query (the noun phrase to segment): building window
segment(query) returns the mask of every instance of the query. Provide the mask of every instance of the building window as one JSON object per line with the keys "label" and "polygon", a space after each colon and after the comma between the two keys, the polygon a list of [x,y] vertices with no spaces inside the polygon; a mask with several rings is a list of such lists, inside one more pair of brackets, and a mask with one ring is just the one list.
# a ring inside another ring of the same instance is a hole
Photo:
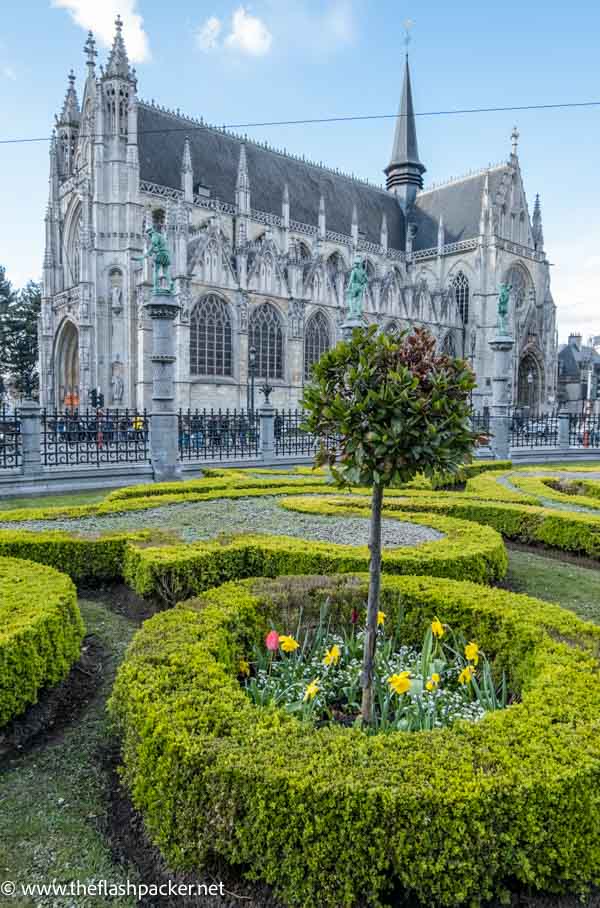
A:
{"label": "building window", "polygon": [[527,286],[528,282],[525,273],[522,268],[515,266],[510,269],[505,282],[511,287],[511,302],[515,309],[520,309],[523,305],[526,299],[527,293]]}
{"label": "building window", "polygon": [[228,306],[216,296],[210,295],[196,303],[190,316],[190,372],[194,375],[219,376],[232,376],[232,325]]}
{"label": "building window", "polygon": [[317,311],[308,321],[305,332],[304,355],[304,371],[305,379],[310,379],[312,367],[330,347],[330,338],[329,325],[326,317],[323,312]]}
{"label": "building window", "polygon": [[450,357],[455,358],[456,356],[456,347],[453,335],[449,332],[445,337],[442,344],[442,353]]}
{"label": "building window", "polygon": [[467,323],[469,316],[469,283],[467,278],[463,272],[459,271],[452,281],[451,286],[452,291],[462,322]]}
{"label": "building window", "polygon": [[252,313],[249,324],[248,338],[249,350],[254,347],[256,354],[256,376],[265,379],[283,379],[283,329],[280,315],[276,307],[269,303],[262,304]]}

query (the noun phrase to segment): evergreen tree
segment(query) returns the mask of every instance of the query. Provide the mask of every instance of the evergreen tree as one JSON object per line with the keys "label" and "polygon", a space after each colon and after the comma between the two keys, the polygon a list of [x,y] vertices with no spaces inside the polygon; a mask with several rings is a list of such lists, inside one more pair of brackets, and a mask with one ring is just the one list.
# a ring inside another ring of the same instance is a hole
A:
{"label": "evergreen tree", "polygon": [[28,396],[37,395],[39,387],[38,358],[38,323],[41,307],[41,286],[31,280],[18,294],[11,291],[7,296],[0,320],[0,335],[2,350],[2,370],[5,374],[5,383],[9,380],[18,393]]}
{"label": "evergreen tree", "polygon": [[5,393],[6,384],[10,372],[8,360],[7,331],[7,321],[10,308],[16,300],[17,294],[13,289],[11,283],[6,277],[6,271],[4,267],[0,265],[0,402],[3,398]]}

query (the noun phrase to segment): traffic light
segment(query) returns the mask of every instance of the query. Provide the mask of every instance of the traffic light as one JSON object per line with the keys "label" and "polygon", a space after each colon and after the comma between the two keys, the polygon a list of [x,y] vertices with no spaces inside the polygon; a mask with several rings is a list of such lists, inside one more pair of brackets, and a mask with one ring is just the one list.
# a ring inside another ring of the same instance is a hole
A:
{"label": "traffic light", "polygon": [[98,392],[97,399],[97,404],[98,408],[102,409],[104,406],[104,395],[102,392]]}
{"label": "traffic light", "polygon": [[98,404],[98,392],[96,388],[94,388],[90,390],[90,401],[93,408],[97,408]]}

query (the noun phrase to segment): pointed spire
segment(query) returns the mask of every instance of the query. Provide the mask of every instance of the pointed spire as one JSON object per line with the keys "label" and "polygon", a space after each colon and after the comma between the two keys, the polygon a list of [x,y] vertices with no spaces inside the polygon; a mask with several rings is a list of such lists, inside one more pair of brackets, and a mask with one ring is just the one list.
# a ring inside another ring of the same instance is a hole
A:
{"label": "pointed spire", "polygon": [[484,181],[481,199],[480,224],[480,235],[486,234],[488,229],[492,225],[490,192],[489,187],[489,171],[486,171]]}
{"label": "pointed spire", "polygon": [[188,136],[185,136],[181,167],[181,186],[184,193],[184,200],[188,202],[193,202],[193,171],[190,141]]}
{"label": "pointed spire", "polygon": [[65,97],[61,114],[57,122],[60,126],[79,126],[80,120],[80,111],[79,104],[75,87],[75,75],[72,68],[67,79],[69,83]]}
{"label": "pointed spire", "polygon": [[388,238],[387,217],[384,211],[382,218],[380,234],[380,244],[387,253],[388,247]]}
{"label": "pointed spire", "polygon": [[511,134],[512,152],[512,156],[516,157],[518,153],[518,143],[520,135],[517,126],[515,125]]}
{"label": "pointed spire", "polygon": [[418,189],[422,189],[423,183],[422,175],[426,169],[419,158],[408,54],[405,60],[404,82],[399,112],[396,124],[393,148],[390,162],[384,171],[387,177],[387,189],[394,192],[399,198],[400,203],[405,211],[414,200]]}
{"label": "pointed spire", "polygon": [[438,224],[438,235],[437,239],[438,251],[438,255],[441,255],[443,248],[445,244],[445,231],[444,227],[443,214],[440,213]]}
{"label": "pointed spire", "polygon": [[116,30],[112,48],[109,57],[105,72],[105,77],[113,77],[118,76],[128,78],[131,76],[128,58],[122,34],[122,20],[118,14],[115,23]]}
{"label": "pointed spire", "polygon": [[544,242],[542,220],[541,207],[539,194],[536,194],[532,223],[532,233],[535,251],[542,251],[544,246]]}
{"label": "pointed spire", "polygon": [[326,223],[325,202],[323,194],[321,193],[319,201],[318,220],[318,238],[324,240],[326,236]]}
{"label": "pointed spire", "polygon": [[93,73],[95,66],[95,59],[97,56],[96,43],[92,31],[88,31],[87,39],[83,49],[86,56],[86,64],[88,67],[88,73]]}
{"label": "pointed spire", "polygon": [[358,220],[357,207],[354,203],[352,211],[351,234],[354,246],[357,246],[358,242]]}
{"label": "pointed spire", "polygon": [[240,153],[236,183],[236,204],[240,212],[249,213],[251,208],[250,199],[250,185],[248,171],[246,151],[246,147],[243,142],[240,146]]}

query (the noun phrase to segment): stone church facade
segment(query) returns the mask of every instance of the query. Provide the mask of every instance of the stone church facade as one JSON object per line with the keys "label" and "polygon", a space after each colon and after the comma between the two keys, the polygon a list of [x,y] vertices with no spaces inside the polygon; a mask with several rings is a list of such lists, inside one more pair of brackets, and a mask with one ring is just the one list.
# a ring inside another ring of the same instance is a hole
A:
{"label": "stone church facade", "polygon": [[96,46],[91,33],[86,44],[87,74],[80,104],[72,72],[50,150],[50,189],[47,213],[40,340],[42,403],[47,406],[87,406],[91,388],[101,389],[107,406],[151,406],[151,328],[143,308],[151,292],[150,264],[142,261],[145,229],[152,223],[161,225],[172,253],[175,286],[181,308],[176,324],[176,398],[178,407],[247,407],[250,369],[257,387],[266,379],[275,389],[271,399],[278,407],[296,407],[315,360],[339,339],[345,312],[345,287],[353,261],[360,255],[371,278],[365,296],[365,320],[391,332],[410,325],[428,326],[442,348],[469,359],[477,375],[474,409],[482,410],[491,403],[492,356],[488,344],[495,331],[498,287],[503,281],[512,284],[510,318],[515,341],[512,381],[512,402],[544,411],[554,405],[556,390],[556,328],[548,262],[545,254],[539,198],[530,217],[522,180],[515,129],[510,157],[503,163],[429,189],[422,189],[425,168],[419,157],[408,58],[385,189],[139,99],[135,72],[129,65],[118,19],[115,38],[106,66],[96,69]]}

